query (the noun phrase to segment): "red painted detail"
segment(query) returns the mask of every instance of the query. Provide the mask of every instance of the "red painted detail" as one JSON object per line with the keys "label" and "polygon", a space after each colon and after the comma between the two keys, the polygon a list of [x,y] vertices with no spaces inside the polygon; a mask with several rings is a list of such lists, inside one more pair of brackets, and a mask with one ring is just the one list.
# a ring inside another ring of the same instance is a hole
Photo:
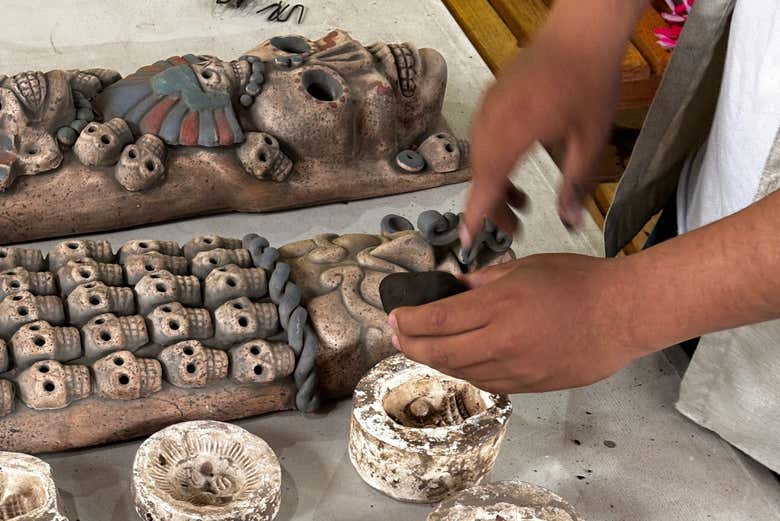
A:
{"label": "red painted detail", "polygon": [[168,57],[167,61],[175,65],[184,65],[188,64],[187,60],[180,56],[173,56],[169,58]]}
{"label": "red painted detail", "polygon": [[0,150],[0,166],[10,166],[17,160],[17,155],[13,152],[4,150]]}
{"label": "red painted detail", "polygon": [[225,114],[222,110],[214,110],[213,112],[215,123],[217,129],[219,142],[220,145],[230,145],[234,143],[234,137],[231,129]]}
{"label": "red painted detail", "polygon": [[320,40],[321,44],[319,50],[322,51],[327,50],[337,45],[339,42],[336,40],[339,35],[338,31],[332,31]]}
{"label": "red painted detail", "polygon": [[179,141],[181,145],[190,146],[197,145],[199,133],[199,116],[198,112],[191,112],[183,119],[180,131]]}
{"label": "red painted detail", "polygon": [[142,133],[147,133],[157,135],[166,116],[172,107],[179,101],[179,97],[166,97],[161,100],[143,116],[139,124],[139,128]]}
{"label": "red painted detail", "polygon": [[[377,81],[372,82],[367,86],[367,90],[376,90],[380,94],[387,96],[394,96],[394,91],[392,87],[385,83],[377,80]],[[348,94],[348,90],[345,90],[345,93]]]}

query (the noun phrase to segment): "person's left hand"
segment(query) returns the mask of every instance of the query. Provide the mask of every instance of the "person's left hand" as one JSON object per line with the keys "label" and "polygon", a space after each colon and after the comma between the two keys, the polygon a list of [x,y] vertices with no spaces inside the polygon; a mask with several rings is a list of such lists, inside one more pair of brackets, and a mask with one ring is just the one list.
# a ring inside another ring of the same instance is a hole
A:
{"label": "person's left hand", "polygon": [[466,380],[487,391],[498,393],[536,392],[583,386],[606,378],[643,353],[633,344],[631,311],[621,298],[620,259],[608,259],[566,254],[547,254],[528,257],[462,276],[471,290],[424,306],[400,308],[393,311],[389,320],[396,334],[393,339],[394,345],[411,359],[430,366],[452,376]]}

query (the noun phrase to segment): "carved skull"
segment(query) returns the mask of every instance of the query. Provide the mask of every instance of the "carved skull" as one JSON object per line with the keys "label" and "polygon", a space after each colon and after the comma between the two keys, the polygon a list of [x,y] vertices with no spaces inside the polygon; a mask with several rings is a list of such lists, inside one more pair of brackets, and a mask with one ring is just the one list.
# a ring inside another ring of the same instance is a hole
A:
{"label": "carved skull", "polygon": [[210,313],[206,309],[192,308],[186,308],[179,303],[174,302],[159,306],[150,313],[147,318],[149,332],[154,343],[165,346],[186,340],[211,338],[213,334],[213,327]]}
{"label": "carved skull", "polygon": [[468,159],[468,142],[459,140],[447,133],[439,133],[429,137],[419,146],[418,151],[422,156],[427,164],[434,172],[441,173],[446,173],[455,171],[466,166]]}
{"label": "carved skull", "polygon": [[62,324],[65,317],[62,302],[57,296],[43,296],[37,297],[26,291],[22,291],[7,297],[0,302],[0,337],[10,338],[22,325],[40,320],[44,320],[52,324]]}
{"label": "carved skull", "polygon": [[160,362],[154,359],[139,358],[129,351],[119,351],[103,358],[94,363],[93,368],[95,379],[96,395],[110,399],[129,400],[144,398],[162,389],[162,368]]}
{"label": "carved skull", "polygon": [[152,252],[157,252],[164,255],[177,256],[181,254],[181,249],[176,241],[164,241],[147,239],[145,240],[131,240],[124,243],[118,252],[118,263],[125,264],[129,256],[134,255],[141,255]]}
{"label": "carved skull", "polygon": [[147,190],[164,177],[165,173],[165,163],[167,152],[165,145],[158,137],[151,134],[144,134],[135,144],[127,145],[122,152],[115,170],[115,176],[118,182],[128,191],[140,191]]}
{"label": "carved skull", "polygon": [[186,275],[188,271],[188,263],[186,258],[175,256],[165,255],[158,252],[150,252],[143,254],[128,255],[124,263],[125,275],[128,284],[133,286],[139,282],[145,275],[155,272],[164,270],[172,273],[175,275]]}
{"label": "carved skull", "polygon": [[101,282],[92,282],[76,287],[67,298],[68,311],[71,323],[81,326],[95,316],[106,313],[113,313],[119,315],[132,315],[135,311],[134,295],[132,289],[124,287],[107,286]]}
{"label": "carved skull", "polygon": [[59,409],[64,408],[74,401],[88,397],[91,392],[91,382],[89,368],[81,365],[64,365],[55,361],[42,361],[34,364],[19,374],[17,381],[22,401],[29,407],[36,410]]}
{"label": "carved skull", "polygon": [[266,133],[248,133],[245,142],[237,149],[238,157],[246,172],[259,179],[267,179],[279,182],[286,180],[292,171],[293,164],[287,155],[281,150],[278,140]]}
{"label": "carved skull", "polygon": [[201,286],[200,281],[197,277],[189,276],[174,275],[167,271],[161,270],[145,276],[134,286],[138,305],[138,312],[144,315],[149,313],[156,307],[162,304],[173,302],[179,302],[187,306],[201,306]]}
{"label": "carved skull", "polygon": [[16,367],[20,369],[26,368],[38,361],[47,360],[55,360],[61,362],[67,362],[80,357],[82,353],[79,329],[72,327],[55,327],[44,321],[37,321],[23,326],[11,337],[11,348]]}
{"label": "carved skull", "polygon": [[105,123],[93,122],[85,127],[73,147],[74,152],[78,158],[85,166],[94,167],[108,167],[117,163],[125,146],[133,142],[133,136],[130,128],[122,118],[115,118]]}
{"label": "carved skull", "polygon": [[56,293],[56,284],[53,274],[49,272],[30,272],[21,266],[13,269],[0,272],[0,299],[4,298],[9,295],[21,291],[28,291],[36,295],[51,295]]}
{"label": "carved skull", "polygon": [[278,332],[279,326],[278,307],[272,303],[253,303],[245,296],[225,302],[214,311],[215,333],[211,343],[216,346],[226,346],[233,345],[239,342],[254,338],[266,338]]}
{"label": "carved skull", "polygon": [[50,270],[56,272],[70,260],[77,260],[89,258],[101,263],[112,263],[115,258],[109,241],[77,240],[69,240],[57,244],[49,253],[48,257]]}
{"label": "carved skull", "polygon": [[291,375],[295,368],[295,353],[289,345],[277,342],[270,342],[263,340],[253,340],[233,348],[229,351],[230,365],[230,378],[238,383],[265,383],[275,381]]}
{"label": "carved skull", "polygon": [[249,251],[245,249],[229,249],[218,248],[211,250],[198,253],[191,261],[191,270],[192,274],[201,279],[205,279],[212,270],[231,264],[234,264],[243,268],[247,268],[252,266],[252,260]]}
{"label": "carved skull", "polygon": [[15,389],[12,382],[5,380],[0,380],[0,418],[13,412],[15,405]]}
{"label": "carved skull", "polygon": [[121,266],[117,264],[100,263],[90,258],[74,260],[69,261],[57,271],[61,294],[63,297],[67,297],[74,289],[80,285],[92,282],[102,282],[109,286],[121,286],[124,282],[124,274]]}
{"label": "carved skull", "polygon": [[94,318],[82,327],[82,331],[85,355],[88,360],[95,360],[113,352],[122,351],[134,351],[150,342],[145,321],[143,317],[137,315],[118,317],[112,314],[103,314]]}
{"label": "carved skull", "polygon": [[176,387],[191,388],[202,388],[214,381],[226,378],[228,371],[228,355],[223,351],[205,348],[199,341],[191,340],[178,343],[168,347],[160,353],[159,358],[164,367],[167,381]]}
{"label": "carved skull", "polygon": [[63,159],[63,155],[54,137],[46,132],[37,130],[28,129],[20,134],[18,138],[19,142],[17,146],[17,160],[14,168],[18,175],[35,175],[41,173],[48,172],[59,167]]}
{"label": "carved skull", "polygon": [[204,306],[212,311],[228,300],[242,296],[250,298],[260,298],[266,295],[267,289],[266,272],[261,268],[241,268],[235,265],[228,265],[214,270],[207,276],[204,282]]}
{"label": "carved skull", "polygon": [[197,254],[201,252],[217,249],[238,249],[243,247],[241,239],[220,237],[216,235],[207,235],[194,238],[184,244],[183,249],[184,256],[191,262]]}
{"label": "carved skull", "polygon": [[42,253],[36,249],[32,249],[12,247],[0,247],[0,269],[5,270],[11,269],[15,267],[23,267],[29,271],[34,272],[42,271],[44,266],[44,261]]}

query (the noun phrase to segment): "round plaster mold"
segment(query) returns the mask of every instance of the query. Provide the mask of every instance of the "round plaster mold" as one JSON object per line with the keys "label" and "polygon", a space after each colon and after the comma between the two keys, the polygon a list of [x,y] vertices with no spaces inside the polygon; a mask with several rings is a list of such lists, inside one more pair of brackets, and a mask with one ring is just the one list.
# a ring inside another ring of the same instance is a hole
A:
{"label": "round plaster mold", "polygon": [[548,490],[533,484],[519,481],[503,481],[470,488],[440,503],[428,517],[426,521],[492,521],[496,520],[513,521],[582,521],[571,505],[562,498]]}
{"label": "round plaster mold", "polygon": [[6,521],[68,521],[59,511],[57,493],[50,465],[37,458],[25,454],[9,452],[0,452],[0,520]]}
{"label": "round plaster mold", "polygon": [[142,519],[149,521],[272,521],[278,513],[281,496],[281,470],[277,457],[265,441],[234,425],[215,421],[193,421],[174,425],[158,432],[145,441],[138,450],[133,464],[132,483],[136,511]]}
{"label": "round plaster mold", "polygon": [[492,468],[500,450],[511,411],[511,403],[506,396],[487,393],[464,381],[453,378],[410,360],[399,354],[385,360],[374,367],[359,383],[354,394],[349,445],[349,454],[353,465],[365,482],[374,488],[398,500],[421,503],[437,502],[452,494],[479,483]]}

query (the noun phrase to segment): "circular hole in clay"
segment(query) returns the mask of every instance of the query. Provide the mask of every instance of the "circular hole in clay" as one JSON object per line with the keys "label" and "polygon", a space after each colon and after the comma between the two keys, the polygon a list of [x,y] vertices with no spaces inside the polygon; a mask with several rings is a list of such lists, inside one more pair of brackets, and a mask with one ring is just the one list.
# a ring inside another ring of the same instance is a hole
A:
{"label": "circular hole in clay", "polygon": [[204,244],[208,244],[209,245],[213,243],[213,239],[208,237],[204,238],[203,237],[202,241]]}
{"label": "circular hole in clay", "polygon": [[36,346],[41,347],[42,347],[47,344],[46,343],[46,339],[44,337],[40,336],[36,336],[35,338],[34,336],[33,342]]}
{"label": "circular hole in clay", "polygon": [[30,325],[29,328],[30,331],[38,331],[40,330],[40,326],[36,325]]}
{"label": "circular hole in clay", "polygon": [[234,309],[239,310],[243,310],[244,308],[244,306],[242,304],[238,303],[233,303],[232,306]]}
{"label": "circular hole in clay", "polygon": [[454,147],[449,143],[448,142],[445,146],[445,150],[449,153],[451,153],[454,151]]}
{"label": "circular hole in clay", "polygon": [[148,276],[152,279],[159,279],[160,277],[160,275],[158,274],[152,274]]}
{"label": "circular hole in clay", "polygon": [[235,278],[231,277],[228,277],[226,280],[226,284],[231,287],[235,287],[237,286],[237,282]]}
{"label": "circular hole in clay", "polygon": [[223,267],[222,268],[218,268],[217,271],[219,272],[223,272],[223,273],[227,271],[227,269]]}
{"label": "circular hole in clay", "polygon": [[154,267],[150,264],[146,264],[144,267],[145,270],[148,271],[154,271]]}
{"label": "circular hole in clay", "polygon": [[25,307],[21,307],[17,308],[17,313],[21,316],[27,316],[29,313],[29,309]]}
{"label": "circular hole in clay", "polygon": [[305,71],[302,77],[302,84],[309,95],[318,100],[331,102],[339,98],[343,95],[343,88],[339,82],[330,74],[321,69],[313,69]]}
{"label": "circular hole in clay", "polygon": [[52,393],[55,389],[55,385],[54,383],[50,381],[46,381],[43,385],[44,390],[48,393]]}
{"label": "circular hole in clay", "polygon": [[190,347],[186,347],[183,349],[183,353],[188,356],[190,356],[194,354],[194,350]]}
{"label": "circular hole in clay", "polygon": [[5,272],[5,274],[11,276],[15,276],[16,274],[16,272],[14,271],[9,271]]}
{"label": "circular hole in clay", "polygon": [[136,153],[134,148],[130,148],[128,152],[128,157],[131,159],[136,159],[137,157],[137,153]]}
{"label": "circular hole in clay", "polygon": [[97,306],[101,304],[103,300],[99,297],[95,295],[94,295],[89,298],[89,304],[93,306]]}
{"label": "circular hole in clay", "polygon": [[170,313],[172,311],[171,307],[167,306],[165,306],[160,309],[165,313]]}
{"label": "circular hole in clay", "polygon": [[79,276],[84,279],[87,279],[91,277],[92,275],[91,271],[83,268],[79,270]]}
{"label": "circular hole in clay", "polygon": [[120,385],[128,385],[130,380],[128,375],[126,374],[121,374],[118,379]]}
{"label": "circular hole in clay", "polygon": [[193,374],[196,372],[196,368],[195,364],[191,363],[189,363],[188,365],[187,363],[186,369],[187,373],[192,374]]}
{"label": "circular hole in clay", "polygon": [[87,132],[89,133],[93,133],[97,131],[97,128],[93,126],[91,126],[87,128]]}
{"label": "circular hole in clay", "polygon": [[84,284],[84,288],[89,289],[95,288],[96,286],[96,284],[94,283]]}
{"label": "circular hole in clay", "polygon": [[472,416],[484,412],[487,408],[477,388],[464,382],[446,379],[439,379],[425,376],[418,379],[410,380],[389,391],[383,400],[382,405],[389,416],[397,423],[406,427],[421,428],[432,428],[458,425]]}
{"label": "circular hole in clay", "polygon": [[101,331],[100,334],[100,339],[105,342],[107,342],[111,340],[112,339],[112,335],[107,331]]}
{"label": "circular hole in clay", "polygon": [[263,367],[259,364],[254,366],[253,371],[255,375],[262,375],[263,371]]}
{"label": "circular hole in clay", "polygon": [[260,351],[258,347],[256,346],[252,346],[250,349],[250,353],[255,356],[259,355],[260,353]]}
{"label": "circular hole in clay", "polygon": [[27,154],[32,156],[38,154],[39,150],[37,147],[31,147],[27,150]]}
{"label": "circular hole in clay", "polygon": [[169,320],[168,325],[170,329],[175,331],[179,329],[180,328],[180,324],[176,321],[170,321]]}
{"label": "circular hole in clay", "polygon": [[67,248],[71,249],[72,250],[76,250],[79,248],[79,244],[74,242],[70,242],[66,244]]}
{"label": "circular hole in clay", "polygon": [[155,165],[153,161],[151,160],[147,160],[144,164],[144,165],[147,170],[147,171],[152,172],[155,170]]}
{"label": "circular hole in clay", "polygon": [[20,301],[24,298],[20,295],[16,295],[12,297],[13,302],[14,301]]}
{"label": "circular hole in clay", "polygon": [[270,136],[265,136],[264,138],[264,142],[268,145],[273,145],[274,141],[273,140]]}
{"label": "circular hole in clay", "polygon": [[310,52],[310,47],[304,38],[297,36],[277,36],[270,39],[271,45],[277,49],[284,52],[291,53],[302,54]]}
{"label": "circular hole in clay", "polygon": [[111,143],[111,137],[108,135],[102,135],[100,139],[100,140],[103,144],[107,145]]}
{"label": "circular hole in clay", "polygon": [[115,365],[120,366],[124,365],[124,359],[121,357],[117,357],[113,359]]}
{"label": "circular hole in clay", "polygon": [[19,282],[15,280],[12,280],[9,284],[10,287],[14,289],[18,289],[21,286]]}
{"label": "circular hole in clay", "polygon": [[95,320],[94,323],[98,325],[101,325],[105,323],[105,319],[101,318],[99,318]]}
{"label": "circular hole in clay", "polygon": [[205,70],[201,72],[201,76],[205,79],[210,79],[213,75],[211,71]]}
{"label": "circular hole in clay", "polygon": [[265,152],[260,152],[258,156],[259,161],[264,162],[268,161],[267,160],[267,156]]}
{"label": "circular hole in clay", "polygon": [[138,244],[139,248],[146,249],[149,247],[148,243],[146,242],[141,242],[139,243]]}
{"label": "circular hole in clay", "polygon": [[218,264],[218,260],[216,258],[212,257],[211,256],[208,260],[209,263],[213,265],[217,265]]}
{"label": "circular hole in clay", "polygon": [[161,293],[165,293],[167,290],[168,289],[166,285],[162,283],[157,283],[155,287],[156,291]]}
{"label": "circular hole in clay", "polygon": [[44,374],[49,372],[50,370],[49,366],[44,364],[38,367],[39,372]]}
{"label": "circular hole in clay", "polygon": [[247,318],[242,316],[238,319],[238,323],[240,327],[247,327],[249,322]]}
{"label": "circular hole in clay", "polygon": [[7,253],[6,250],[0,250],[0,258],[5,258],[7,257]]}

